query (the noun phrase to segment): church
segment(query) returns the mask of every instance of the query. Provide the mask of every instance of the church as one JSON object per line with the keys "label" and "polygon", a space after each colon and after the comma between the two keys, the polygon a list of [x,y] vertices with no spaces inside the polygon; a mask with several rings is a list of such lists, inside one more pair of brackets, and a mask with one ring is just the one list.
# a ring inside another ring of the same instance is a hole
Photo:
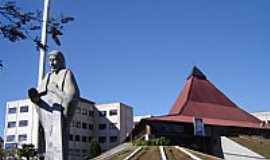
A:
{"label": "church", "polygon": [[145,138],[147,140],[152,138],[165,137],[170,140],[173,145],[180,145],[202,151],[214,155],[219,156],[222,154],[221,145],[221,136],[255,135],[266,136],[270,136],[270,126],[242,109],[233,102],[212,83],[207,78],[198,68],[194,66],[191,73],[187,78],[183,88],[170,110],[168,114],[149,118],[143,120],[137,125],[133,131],[133,139]]}

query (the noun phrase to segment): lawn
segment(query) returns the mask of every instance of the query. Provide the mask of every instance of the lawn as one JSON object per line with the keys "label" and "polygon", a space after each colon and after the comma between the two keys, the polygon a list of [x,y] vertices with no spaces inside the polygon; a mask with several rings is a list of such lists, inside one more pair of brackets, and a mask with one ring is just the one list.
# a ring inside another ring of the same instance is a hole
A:
{"label": "lawn", "polygon": [[252,136],[241,136],[237,137],[231,137],[229,138],[236,142],[250,149],[259,154],[263,155],[265,157],[270,159],[270,139],[262,138],[264,137]]}
{"label": "lawn", "polygon": [[189,156],[182,152],[178,149],[174,147],[165,147],[165,152],[168,160],[191,160],[193,159],[189,157]]}

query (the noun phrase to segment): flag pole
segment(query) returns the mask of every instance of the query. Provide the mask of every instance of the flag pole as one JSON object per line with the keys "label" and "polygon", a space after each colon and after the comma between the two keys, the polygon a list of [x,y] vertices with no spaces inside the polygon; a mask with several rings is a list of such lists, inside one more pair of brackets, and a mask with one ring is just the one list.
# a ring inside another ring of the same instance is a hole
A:
{"label": "flag pole", "polygon": [[38,85],[40,85],[45,73],[45,67],[46,61],[45,63],[46,57],[46,53],[47,37],[47,30],[48,20],[50,4],[50,0],[44,0],[43,18],[43,21],[41,35],[41,43],[42,47],[39,47],[40,51],[39,64],[38,81]]}
{"label": "flag pole", "polygon": [[[38,86],[41,84],[42,80],[44,77],[45,73],[46,55],[47,37],[47,31],[49,12],[50,4],[50,0],[44,0],[43,18],[42,23],[41,38],[40,42],[42,46],[39,47],[40,54],[39,58],[39,62],[38,79]],[[36,126],[35,130],[35,134],[36,134],[34,139],[33,142],[34,143],[36,148],[39,148],[40,145],[39,142],[40,137],[39,132],[39,114],[36,115],[38,116],[35,118],[37,121],[35,126]],[[36,113],[38,113],[39,108],[39,107],[35,106],[37,107],[35,107],[37,111]]]}

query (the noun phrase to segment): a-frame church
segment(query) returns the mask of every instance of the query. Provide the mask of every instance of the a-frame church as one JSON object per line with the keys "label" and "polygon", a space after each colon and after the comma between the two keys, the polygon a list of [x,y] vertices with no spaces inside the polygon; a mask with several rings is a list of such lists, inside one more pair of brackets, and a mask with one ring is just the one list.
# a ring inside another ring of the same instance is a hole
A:
{"label": "a-frame church", "polygon": [[207,78],[197,67],[193,67],[191,74],[189,75],[183,88],[170,110],[169,114],[150,118],[142,120],[135,128],[133,132],[134,139],[143,137],[141,136],[146,136],[150,138],[154,138],[163,136],[169,139],[174,143],[193,148],[219,156],[220,152],[220,136],[250,135],[255,135],[270,136],[270,126],[263,123],[263,122],[239,107],[227,97],[207,79]]}

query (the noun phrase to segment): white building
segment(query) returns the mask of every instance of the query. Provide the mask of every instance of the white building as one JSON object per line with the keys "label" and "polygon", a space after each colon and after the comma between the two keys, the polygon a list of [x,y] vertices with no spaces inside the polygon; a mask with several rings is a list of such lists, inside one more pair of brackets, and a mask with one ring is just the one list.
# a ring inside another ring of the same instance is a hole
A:
{"label": "white building", "polygon": [[140,115],[134,116],[133,120],[134,118],[134,124],[136,124],[140,122],[141,120],[153,117],[150,113],[149,115]]}
{"label": "white building", "polygon": [[[69,137],[70,159],[75,160],[79,160],[86,156],[89,149],[89,145],[92,140],[96,140],[101,146],[102,150],[107,150],[124,141],[132,129],[133,123],[133,111],[131,107],[122,103],[94,104],[94,102],[81,98],[77,107],[75,114],[71,123],[70,135]],[[38,143],[38,116],[35,107],[36,107],[28,98],[23,100],[19,100],[7,102],[6,109],[5,123],[4,140],[4,145],[6,149],[16,147],[20,147],[21,144],[33,143],[36,147]]]}
{"label": "white building", "polygon": [[120,143],[125,142],[126,138],[131,131],[133,126],[133,112],[132,108],[122,103],[109,103],[107,104],[97,104],[96,107],[99,113],[97,116],[97,128],[98,141],[101,145],[102,148],[106,150],[115,146]]}
{"label": "white building", "polygon": [[37,130],[38,128],[38,120],[37,122],[38,117],[37,113],[34,107],[34,105],[29,99],[25,99],[23,100],[19,100],[7,102],[6,107],[5,121],[4,138],[4,147],[7,149],[19,146],[22,144],[27,143],[31,143],[37,146],[37,142],[38,134]]}
{"label": "white building", "polygon": [[270,124],[270,112],[256,112],[251,114],[263,121],[267,124]]}

